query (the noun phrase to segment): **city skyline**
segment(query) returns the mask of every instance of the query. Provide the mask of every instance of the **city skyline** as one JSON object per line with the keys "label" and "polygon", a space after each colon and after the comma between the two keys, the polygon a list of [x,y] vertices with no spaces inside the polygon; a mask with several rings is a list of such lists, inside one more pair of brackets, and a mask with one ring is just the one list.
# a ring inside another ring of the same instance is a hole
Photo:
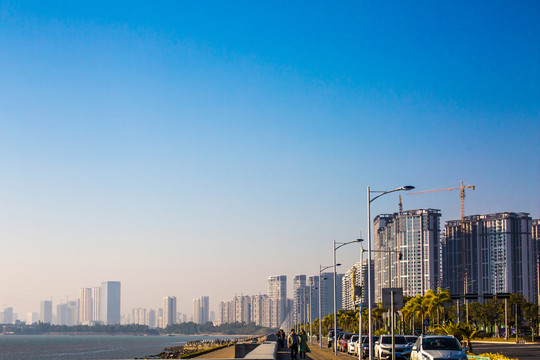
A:
{"label": "city skyline", "polygon": [[[456,187],[461,179],[477,188],[466,191],[465,216],[521,211],[540,219],[540,142],[540,47],[536,34],[540,33],[540,4],[498,1],[472,4],[467,2],[392,4],[310,2],[309,7],[302,3],[268,2],[187,3],[167,1],[156,4],[135,1],[124,3],[16,2],[8,0],[0,2],[0,160],[3,175],[0,179],[0,284],[0,301],[21,313],[35,312],[45,300],[75,299],[81,291],[109,278],[122,283],[121,309],[158,308],[164,296],[176,296],[178,311],[191,313],[194,299],[208,295],[211,309],[217,310],[219,301],[236,295],[266,293],[268,274],[317,274],[320,265],[332,264],[332,241],[348,241],[367,236],[366,189],[385,190],[412,184],[418,191]],[[440,223],[461,218],[458,190],[402,197],[403,209],[441,209]],[[390,194],[372,203],[371,214],[393,214],[398,208],[398,194]],[[339,263],[349,266],[359,261],[359,247],[351,245],[338,252]]]}

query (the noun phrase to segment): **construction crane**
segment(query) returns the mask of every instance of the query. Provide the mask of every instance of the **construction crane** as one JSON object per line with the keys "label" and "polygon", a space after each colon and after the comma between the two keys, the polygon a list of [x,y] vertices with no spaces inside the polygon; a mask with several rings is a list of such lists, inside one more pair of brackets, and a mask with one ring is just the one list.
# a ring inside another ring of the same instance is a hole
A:
{"label": "construction crane", "polygon": [[462,224],[465,216],[464,211],[465,189],[468,189],[475,190],[475,186],[471,185],[464,186],[463,180],[460,180],[460,186],[451,188],[441,189],[423,191],[411,193],[407,193],[407,195],[413,195],[429,193],[436,192],[447,191],[460,190],[461,208],[461,218]]}

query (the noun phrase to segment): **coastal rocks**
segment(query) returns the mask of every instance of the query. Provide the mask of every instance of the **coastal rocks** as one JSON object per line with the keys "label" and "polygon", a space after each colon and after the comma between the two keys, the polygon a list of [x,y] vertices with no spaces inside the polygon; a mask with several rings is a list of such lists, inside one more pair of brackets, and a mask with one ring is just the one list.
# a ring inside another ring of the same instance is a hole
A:
{"label": "coastal rocks", "polygon": [[233,345],[235,341],[227,340],[201,340],[197,341],[190,341],[184,345],[169,347],[164,349],[163,351],[156,355],[151,355],[144,358],[146,359],[186,359],[204,354],[204,353],[212,351],[228,346]]}

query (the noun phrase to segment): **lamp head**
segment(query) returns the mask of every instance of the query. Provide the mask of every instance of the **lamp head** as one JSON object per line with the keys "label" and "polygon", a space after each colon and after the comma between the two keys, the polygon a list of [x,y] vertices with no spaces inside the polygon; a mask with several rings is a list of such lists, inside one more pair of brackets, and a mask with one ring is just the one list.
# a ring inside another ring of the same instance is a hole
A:
{"label": "lamp head", "polygon": [[406,191],[414,189],[416,187],[409,185],[405,185],[407,186],[403,186],[399,188],[399,190],[403,190]]}
{"label": "lamp head", "polygon": [[364,239],[356,239],[356,242],[360,242],[364,241]]}
{"label": "lamp head", "polygon": [[341,266],[343,264],[336,264],[336,266]]}

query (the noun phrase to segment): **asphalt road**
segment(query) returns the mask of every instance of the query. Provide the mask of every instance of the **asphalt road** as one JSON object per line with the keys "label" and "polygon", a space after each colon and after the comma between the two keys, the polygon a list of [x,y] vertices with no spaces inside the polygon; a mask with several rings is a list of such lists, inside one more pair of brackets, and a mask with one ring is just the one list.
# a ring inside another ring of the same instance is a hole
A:
{"label": "asphalt road", "polygon": [[486,343],[472,342],[473,349],[476,354],[487,353],[500,353],[508,357],[513,358],[517,358],[520,360],[535,360],[540,359],[540,344],[523,344],[501,343]]}

